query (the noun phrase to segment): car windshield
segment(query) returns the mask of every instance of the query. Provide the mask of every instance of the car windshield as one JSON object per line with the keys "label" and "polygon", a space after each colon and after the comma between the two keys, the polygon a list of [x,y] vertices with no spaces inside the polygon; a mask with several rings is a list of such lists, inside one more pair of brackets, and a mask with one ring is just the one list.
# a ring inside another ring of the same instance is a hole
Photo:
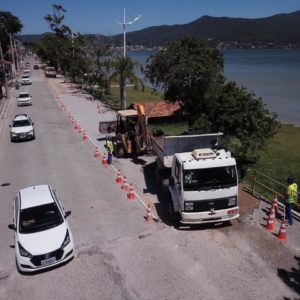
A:
{"label": "car windshield", "polygon": [[19,231],[21,233],[33,233],[53,228],[63,223],[63,218],[58,208],[55,203],[52,203],[43,205],[29,208],[22,210],[20,214]]}
{"label": "car windshield", "polygon": [[29,79],[29,76],[22,76],[22,79]]}
{"label": "car windshield", "polygon": [[26,93],[22,94],[19,94],[19,98],[28,98],[29,96],[29,94],[24,94]]}
{"label": "car windshield", "polygon": [[11,127],[20,127],[31,126],[31,124],[29,120],[16,120],[18,121],[13,121],[13,126]]}
{"label": "car windshield", "polygon": [[235,166],[226,166],[222,167],[213,168],[205,169],[198,169],[184,170],[183,175],[183,189],[186,191],[205,190],[221,188],[226,188],[234,186],[237,184],[237,179],[236,170]]}

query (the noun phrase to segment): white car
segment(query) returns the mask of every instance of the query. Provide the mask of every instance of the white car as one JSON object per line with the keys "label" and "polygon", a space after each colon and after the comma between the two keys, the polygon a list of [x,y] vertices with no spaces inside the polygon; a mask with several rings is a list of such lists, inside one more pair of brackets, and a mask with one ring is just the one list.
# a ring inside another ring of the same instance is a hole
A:
{"label": "white car", "polygon": [[23,72],[25,74],[29,74],[30,72],[30,68],[28,67],[26,67]]}
{"label": "white car", "polygon": [[31,120],[26,114],[20,114],[16,115],[10,126],[10,131],[11,141],[34,139],[35,139],[34,123]]}
{"label": "white car", "polygon": [[52,267],[70,260],[74,257],[74,244],[72,234],[66,219],[72,212],[65,212],[55,191],[48,185],[39,185],[35,186],[29,187],[20,190],[14,202],[14,223],[7,226],[14,231],[15,242],[16,260],[17,267],[20,272],[32,272]]}
{"label": "white car", "polygon": [[16,97],[17,99],[17,106],[32,105],[32,103],[31,98],[32,98],[28,92],[20,92],[18,96]]}
{"label": "white car", "polygon": [[21,82],[22,85],[31,85],[32,83],[32,82],[29,75],[22,75]]}

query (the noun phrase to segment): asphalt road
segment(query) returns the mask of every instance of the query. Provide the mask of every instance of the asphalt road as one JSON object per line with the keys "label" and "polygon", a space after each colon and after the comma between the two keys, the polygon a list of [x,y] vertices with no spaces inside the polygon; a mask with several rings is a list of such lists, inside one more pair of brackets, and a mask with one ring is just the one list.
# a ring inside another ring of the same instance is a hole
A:
{"label": "asphalt road", "polygon": [[[33,106],[20,108],[16,106],[16,99],[12,98],[7,115],[0,123],[3,127],[0,142],[0,299],[203,299],[284,299],[293,299],[299,296],[299,276],[294,286],[285,283],[291,276],[290,267],[296,267],[295,281],[298,267],[291,250],[251,223],[251,218],[246,218],[227,227],[217,226],[203,226],[185,229],[172,227],[164,216],[162,204],[156,204],[163,221],[146,224],[144,219],[145,210],[140,201],[128,201],[126,195],[115,182],[115,174],[112,169],[103,167],[99,160],[95,159],[91,143],[84,142],[81,135],[74,131],[66,114],[60,107],[58,100],[64,100],[86,129],[93,143],[103,148],[103,142],[97,131],[97,124],[94,119],[106,118],[106,114],[97,114],[94,103],[68,95],[61,94],[43,78],[41,71],[32,71],[33,85],[21,89],[31,91]],[[58,193],[65,209],[73,211],[68,220],[74,236],[76,248],[75,258],[70,262],[57,268],[33,275],[21,275],[16,270],[13,245],[13,232],[6,227],[12,220],[12,204],[18,190],[33,184],[50,184]],[[144,157],[140,163],[128,160],[114,161],[115,165],[126,171],[130,179],[136,186],[141,198],[144,203],[155,198],[155,187],[150,193],[144,179],[144,171],[154,158]],[[27,142],[10,143],[8,125],[15,113],[27,113],[35,123],[36,140]]]}

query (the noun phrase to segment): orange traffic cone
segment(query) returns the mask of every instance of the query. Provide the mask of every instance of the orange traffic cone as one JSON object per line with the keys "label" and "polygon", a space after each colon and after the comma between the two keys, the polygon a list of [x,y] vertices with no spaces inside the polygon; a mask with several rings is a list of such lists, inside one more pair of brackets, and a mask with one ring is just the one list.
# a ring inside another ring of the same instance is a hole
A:
{"label": "orange traffic cone", "polygon": [[134,192],[132,184],[130,184],[129,191],[129,193],[127,195],[128,200],[135,200],[136,198],[136,196]]}
{"label": "orange traffic cone", "polygon": [[68,117],[71,121],[72,116],[70,112],[68,113]]}
{"label": "orange traffic cone", "polygon": [[98,147],[96,147],[95,153],[94,157],[96,158],[100,158],[100,153]]}
{"label": "orange traffic cone", "polygon": [[80,124],[79,123],[78,129],[78,133],[82,133],[82,129]]}
{"label": "orange traffic cone", "polygon": [[117,177],[115,181],[117,182],[115,183],[120,183],[118,184],[123,183],[123,179],[121,173],[121,172],[119,169],[117,172]]}
{"label": "orange traffic cone", "polygon": [[126,176],[124,176],[123,181],[123,183],[121,187],[124,191],[129,191],[129,186],[128,185]]}
{"label": "orange traffic cone", "polygon": [[61,107],[63,108],[65,106],[63,102],[61,102]]}
{"label": "orange traffic cone", "polygon": [[279,212],[278,207],[278,196],[276,193],[274,196],[273,204],[275,211],[275,216],[278,216]]}
{"label": "orange traffic cone", "polygon": [[281,224],[279,232],[277,236],[277,238],[283,242],[287,242],[288,241],[286,231],[286,222],[285,218],[284,218]]}
{"label": "orange traffic cone", "polygon": [[275,211],[274,206],[272,206],[269,216],[268,221],[266,227],[266,229],[270,232],[274,232],[275,230]]}
{"label": "orange traffic cone", "polygon": [[85,140],[85,142],[88,138],[85,131],[83,131],[83,140]]}
{"label": "orange traffic cone", "polygon": [[108,164],[107,160],[106,153],[103,153],[102,158],[102,163],[103,165],[107,165]]}
{"label": "orange traffic cone", "polygon": [[146,219],[146,223],[149,224],[153,223],[153,217],[152,213],[151,206],[152,205],[148,204],[147,211]]}
{"label": "orange traffic cone", "polygon": [[78,124],[76,120],[73,125],[73,127],[76,131],[78,128]]}

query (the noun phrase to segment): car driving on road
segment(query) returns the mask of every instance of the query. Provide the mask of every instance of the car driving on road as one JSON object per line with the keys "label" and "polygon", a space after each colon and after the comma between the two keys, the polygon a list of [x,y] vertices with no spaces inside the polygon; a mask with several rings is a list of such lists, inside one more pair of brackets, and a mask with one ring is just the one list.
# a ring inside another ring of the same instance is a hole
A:
{"label": "car driving on road", "polygon": [[20,189],[14,202],[13,211],[14,211],[13,224],[7,225],[10,229],[14,230],[16,258],[17,269],[21,272],[32,272],[44,269],[64,263],[74,257],[74,244],[72,234],[66,219],[72,212],[65,212],[55,191],[48,185],[38,185]]}
{"label": "car driving on road", "polygon": [[31,139],[35,139],[34,123],[32,121],[26,114],[19,114],[17,115],[16,115],[10,126],[10,131],[11,141],[26,140]]}
{"label": "car driving on road", "polygon": [[29,93],[27,92],[20,92],[18,96],[17,97],[17,106],[33,105],[32,104],[31,97]]}
{"label": "car driving on road", "polygon": [[31,85],[32,83],[32,82],[29,75],[22,75],[21,82],[22,85]]}

